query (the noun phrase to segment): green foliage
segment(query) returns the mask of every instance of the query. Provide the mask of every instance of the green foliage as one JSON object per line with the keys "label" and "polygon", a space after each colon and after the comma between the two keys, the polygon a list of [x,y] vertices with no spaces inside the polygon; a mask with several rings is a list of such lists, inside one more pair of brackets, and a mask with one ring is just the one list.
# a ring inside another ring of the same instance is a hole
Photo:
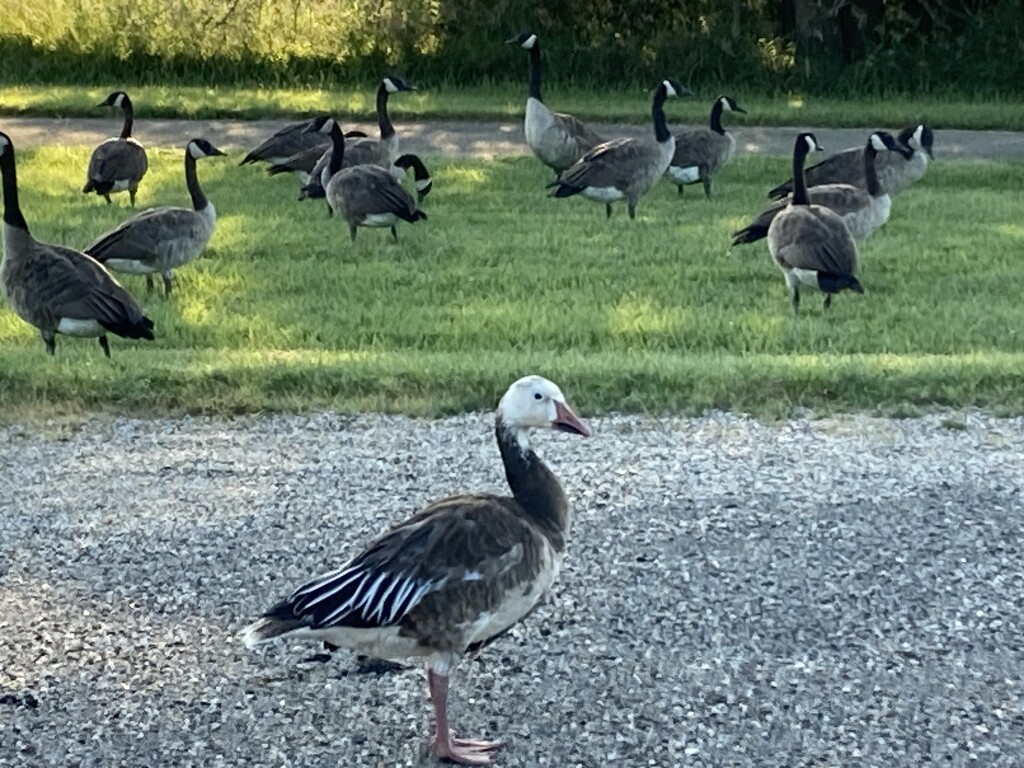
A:
{"label": "green foliage", "polygon": [[512,62],[502,40],[526,26],[542,34],[552,80],[584,87],[645,87],[669,73],[702,86],[777,93],[794,91],[840,95],[953,90],[1018,95],[1024,78],[1023,23],[1019,0],[939,0],[929,4],[828,2],[824,0],[722,0],[619,2],[613,0],[238,0],[22,0],[4,12],[0,38],[0,71],[5,82],[84,83],[304,86],[329,86],[377,78],[384,69],[397,69],[426,83],[470,85],[510,79]]}
{"label": "green foliage", "polygon": [[[811,293],[799,318],[792,318],[783,280],[761,244],[728,249],[729,235],[762,208],[765,190],[789,174],[785,158],[741,157],[717,176],[711,202],[692,186],[682,199],[664,182],[640,202],[638,221],[630,222],[621,210],[606,221],[601,207],[577,198],[554,201],[543,193],[550,174],[531,158],[480,163],[426,157],[436,182],[424,205],[430,220],[400,227],[397,245],[383,230],[361,230],[354,245],[339,221],[327,218],[322,203],[297,203],[295,179],[237,167],[238,157],[202,161],[199,174],[219,213],[218,228],[206,256],[179,270],[175,296],[146,296],[141,277],[122,277],[156,323],[155,343],[112,340],[113,360],[104,359],[95,341],[59,337],[56,359],[48,358],[36,332],[0,306],[0,409],[7,419],[74,410],[229,412],[327,407],[350,411],[368,408],[432,414],[489,406],[509,380],[528,371],[544,372],[579,394],[586,411],[693,412],[716,406],[780,417],[799,405],[824,411],[854,409],[900,412],[942,404],[1024,413],[1024,324],[1017,287],[1024,228],[1016,223],[1024,164],[937,160],[923,181],[894,200],[892,220],[861,249],[865,295],[842,294],[826,316]],[[89,149],[50,147],[18,154],[23,206],[36,237],[80,247],[131,213],[122,200],[111,206],[77,191]],[[139,205],[186,204],[179,151],[153,150]]]}

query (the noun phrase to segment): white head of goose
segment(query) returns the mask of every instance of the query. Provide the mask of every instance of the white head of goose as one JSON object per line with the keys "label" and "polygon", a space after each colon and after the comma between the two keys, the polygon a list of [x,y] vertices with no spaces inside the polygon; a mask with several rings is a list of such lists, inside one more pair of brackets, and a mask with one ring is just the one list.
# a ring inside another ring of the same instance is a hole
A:
{"label": "white head of goose", "polygon": [[192,201],[192,208],[166,207],[150,209],[134,216],[100,237],[83,250],[110,269],[130,274],[146,274],[147,288],[152,289],[152,274],[161,273],[164,284],[165,296],[171,296],[173,269],[192,261],[204,250],[214,231],[216,220],[216,211],[199,184],[196,167],[197,159],[226,155],[204,138],[194,138],[187,143],[184,154],[184,171],[186,186]]}
{"label": "white head of goose", "polygon": [[318,130],[329,135],[332,141],[330,160],[321,173],[320,178],[330,210],[339,214],[349,226],[351,238],[355,240],[358,227],[390,228],[393,238],[397,241],[396,221],[400,219],[412,223],[429,218],[417,205],[411,194],[403,188],[389,168],[368,164],[343,167],[346,150],[346,141],[338,123],[333,117],[314,119],[307,130]]}
{"label": "white head of goose", "polygon": [[636,203],[666,171],[674,153],[675,140],[667,125],[664,110],[665,99],[690,92],[675,81],[666,78],[654,90],[652,102],[652,115],[654,127],[654,141],[638,138],[627,138],[611,140],[598,145],[584,155],[557,180],[547,186],[553,188],[551,196],[560,198],[581,194],[588,199],[605,204],[606,214],[610,218],[613,202],[626,200],[630,219],[635,219]]}
{"label": "white head of goose", "polygon": [[529,92],[525,110],[524,127],[526,142],[539,160],[553,170],[557,175],[569,168],[582,156],[605,139],[580,120],[569,114],[553,112],[544,104],[541,92],[541,77],[542,73],[541,48],[538,35],[531,31],[525,31],[506,41],[506,44],[519,45],[529,52],[530,71]]}
{"label": "white head of goose", "polygon": [[830,306],[833,295],[846,289],[863,294],[863,290],[855,275],[858,259],[856,243],[843,219],[831,209],[810,203],[803,169],[806,157],[810,151],[823,151],[812,133],[800,133],[794,143],[793,164],[794,191],[790,204],[776,215],[769,228],[767,237],[770,252],[775,262],[783,272],[789,289],[794,314],[799,313],[799,289],[802,284],[816,288],[825,294],[824,309]]}
{"label": "white head of goose", "polygon": [[128,338],[153,339],[153,322],[145,316],[131,295],[94,258],[67,247],[39,242],[31,234],[19,204],[14,146],[8,134],[0,133],[0,171],[3,194],[3,259],[0,265],[0,282],[5,297],[17,315],[40,330],[48,353],[55,354],[55,334],[98,338],[105,355],[110,357],[107,332]]}
{"label": "white head of goose", "polygon": [[[882,187],[876,167],[876,159],[880,154],[898,150],[897,140],[886,131],[876,131],[869,136],[863,151],[863,159],[866,188],[840,183],[827,184],[808,187],[808,198],[812,204],[824,206],[836,212],[842,217],[856,240],[861,241],[870,236],[888,220],[891,210],[891,197]],[[752,222],[744,228],[733,233],[733,245],[754,242],[766,237],[771,222],[790,203],[791,195],[771,204]]]}
{"label": "white head of goose", "polygon": [[477,647],[502,634],[531,611],[558,575],[571,525],[570,505],[558,480],[530,446],[529,430],[548,428],[588,437],[590,430],[570,408],[557,385],[539,376],[528,376],[513,383],[497,406],[495,432],[512,497],[469,493],[434,502],[381,536],[345,565],[299,587],[242,632],[248,647],[281,636],[306,637],[384,659],[425,658],[436,727],[429,749],[439,757],[466,764],[487,765],[499,743],[455,738],[448,724],[447,709],[449,675],[467,649]]}
{"label": "white head of goose", "polygon": [[709,125],[684,129],[675,134],[675,151],[666,175],[677,186],[679,194],[683,194],[684,185],[698,182],[702,182],[706,198],[710,198],[711,177],[733,157],[737,141],[722,125],[723,111],[745,113],[732,96],[723,95],[716,99],[712,106]]}
{"label": "white head of goose", "polygon": [[90,159],[87,172],[87,181],[82,190],[83,194],[93,192],[104,197],[109,205],[111,192],[129,191],[131,206],[135,205],[136,195],[139,184],[148,169],[148,159],[144,148],[132,135],[134,115],[132,102],[124,91],[114,91],[97,107],[118,107],[123,110],[124,120],[120,137],[106,140],[95,148]]}

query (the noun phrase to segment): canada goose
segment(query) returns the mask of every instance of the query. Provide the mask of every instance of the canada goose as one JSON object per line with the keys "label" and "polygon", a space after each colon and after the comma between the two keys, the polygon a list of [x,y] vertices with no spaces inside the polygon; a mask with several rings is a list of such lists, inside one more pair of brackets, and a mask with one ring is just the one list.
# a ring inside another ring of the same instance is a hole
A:
{"label": "canada goose", "polygon": [[82,337],[97,337],[105,355],[111,357],[106,332],[129,338],[153,339],[153,322],[145,316],[133,298],[111,275],[106,269],[91,257],[67,247],[39,242],[31,235],[19,204],[14,147],[9,135],[0,132],[0,172],[3,195],[3,258],[0,267],[0,283],[5,297],[17,315],[40,330],[48,353],[54,355],[56,333]]}
{"label": "canada goose", "polygon": [[216,211],[199,185],[196,169],[196,159],[226,154],[204,139],[195,137],[187,143],[184,154],[185,180],[193,205],[191,209],[180,207],[165,207],[147,210],[131,218],[98,239],[83,250],[109,269],[130,274],[146,274],[147,288],[152,289],[152,274],[160,272],[163,278],[165,296],[171,296],[173,269],[191,261],[203,251],[212,235],[216,220]]}
{"label": "canada goose", "polygon": [[846,289],[863,294],[863,289],[855,276],[858,263],[857,247],[852,235],[841,217],[831,209],[810,203],[803,168],[808,151],[822,151],[812,133],[800,133],[795,141],[793,157],[793,177],[796,182],[791,202],[771,222],[767,236],[769,249],[774,261],[784,273],[795,315],[799,309],[799,286],[803,284],[817,288],[825,294],[823,308],[828,309],[834,294]]}
{"label": "canada goose", "polygon": [[464,655],[491,642],[527,616],[556,581],[564,559],[573,519],[570,503],[557,477],[531,447],[530,431],[544,428],[588,438],[592,430],[572,410],[557,384],[535,374],[513,382],[497,406],[494,432],[511,495],[462,494],[435,501],[380,536],[340,567],[304,582],[241,632],[242,641],[250,648],[277,638],[310,639],[393,660],[415,657],[424,658],[436,728],[428,748],[435,757],[470,765],[489,765],[499,742],[455,738],[448,720],[449,675]]}
{"label": "canada goose", "polygon": [[630,219],[635,219],[635,208],[638,200],[664,173],[674,153],[675,139],[667,127],[664,108],[665,99],[689,92],[673,80],[663,80],[653,93],[652,108],[655,140],[636,138],[624,138],[607,141],[590,150],[548,187],[553,189],[550,196],[565,197],[582,194],[588,199],[605,204],[606,216],[611,217],[612,202],[626,200]]}
{"label": "canada goose", "polygon": [[735,137],[723,128],[721,120],[723,111],[746,113],[732,97],[723,95],[716,99],[711,109],[709,126],[687,128],[675,133],[675,152],[665,176],[678,186],[678,194],[682,195],[686,184],[702,182],[706,198],[710,198],[712,176],[734,156],[736,144]]}
{"label": "canada goose", "polygon": [[107,203],[111,204],[110,193],[128,190],[131,206],[135,205],[138,186],[148,169],[148,161],[145,149],[132,135],[134,115],[132,102],[124,91],[114,91],[98,107],[120,107],[125,115],[120,137],[106,140],[95,148],[88,164],[87,181],[82,190],[83,194],[93,192],[104,197]]}
{"label": "canada goose", "polygon": [[[404,154],[395,160],[391,170],[396,179],[400,182],[410,168],[413,170],[415,187],[417,192],[417,202],[422,202],[432,189],[432,179],[427,168],[418,155],[412,154]],[[299,200],[325,198],[325,190],[318,180],[312,180],[300,189]],[[333,215],[333,210],[328,206],[328,213]],[[350,135],[346,131],[345,135],[346,139]]]}
{"label": "canada goose", "polygon": [[[297,136],[315,137],[316,140],[290,154],[262,157],[249,161],[265,160],[270,164],[267,169],[268,176],[283,173],[293,173],[303,185],[311,180],[311,172],[317,161],[330,146],[330,139],[317,132],[308,133],[304,130],[310,125],[309,121],[288,126],[281,130],[297,129]],[[359,130],[345,131],[346,138],[366,138],[368,134]],[[283,139],[270,149],[276,152],[286,148],[285,141],[292,142],[291,138],[287,139]],[[246,158],[257,152],[258,148]]]}
{"label": "canada goose", "polygon": [[321,178],[329,207],[347,222],[352,240],[356,239],[357,227],[389,227],[393,237],[397,242],[396,220],[400,219],[413,223],[428,216],[418,208],[410,193],[403,188],[389,170],[376,165],[365,164],[346,168],[342,167],[346,150],[344,136],[336,120],[331,117],[313,121],[307,130],[319,130],[332,138],[332,149],[330,161]]}
{"label": "canada goose", "polygon": [[[391,94],[406,91],[413,91],[417,89],[398,76],[385,76],[377,89],[376,106],[380,139],[363,138],[346,143],[346,157],[343,168],[363,164],[374,164],[389,168],[399,153],[399,140],[388,111],[388,102]],[[271,165],[266,172],[271,175],[283,173],[308,174],[303,183],[316,183],[330,159],[331,146],[329,142],[325,145],[304,150]],[[349,132],[344,135],[349,138],[357,132]]]}
{"label": "canada goose", "polygon": [[[933,157],[932,150],[933,134],[931,129],[924,125],[906,127],[897,135],[897,147],[895,151],[883,153],[876,158],[876,168],[882,188],[891,195],[895,195],[921,178],[927,169],[929,158]],[[807,182],[811,186],[834,183],[846,183],[862,188],[866,187],[862,147],[854,147],[842,151],[806,169]],[[784,197],[792,192],[792,178],[769,191],[768,198],[775,199]]]}
{"label": "canada goose", "polygon": [[[808,189],[808,196],[811,203],[832,209],[842,217],[856,240],[863,241],[888,220],[891,208],[891,197],[881,186],[875,166],[876,155],[880,152],[897,150],[897,143],[890,133],[879,131],[871,134],[863,151],[864,172],[867,182],[865,189],[848,184],[831,184],[815,186]],[[771,221],[789,204],[791,197],[774,202],[746,227],[734,233],[733,245],[754,242],[766,237]]]}
{"label": "canada goose", "polygon": [[506,44],[516,44],[528,50],[530,63],[529,95],[527,100],[524,123],[526,142],[538,159],[553,170],[557,176],[569,168],[587,152],[606,140],[580,120],[569,114],[553,112],[543,103],[541,92],[541,49],[537,33],[525,32],[506,41]]}

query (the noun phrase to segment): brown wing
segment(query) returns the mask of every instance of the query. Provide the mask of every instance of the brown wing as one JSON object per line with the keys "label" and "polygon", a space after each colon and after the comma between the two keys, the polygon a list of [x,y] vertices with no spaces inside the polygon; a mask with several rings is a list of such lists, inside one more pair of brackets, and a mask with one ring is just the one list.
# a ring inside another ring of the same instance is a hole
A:
{"label": "brown wing", "polygon": [[841,274],[851,274],[855,271],[857,256],[856,245],[845,223],[835,212],[817,205],[805,206],[792,206],[776,216],[769,231],[769,242],[776,261],[788,267]]}
{"label": "brown wing", "polygon": [[559,181],[559,185],[580,189],[588,187],[614,187],[621,190],[629,184],[629,172],[639,163],[644,161],[656,149],[648,143],[640,139],[628,138],[621,138],[602,143],[588,152],[570,168],[563,173]]}
{"label": "brown wing", "polygon": [[110,183],[123,180],[140,180],[148,169],[148,159],[143,146],[133,139],[117,139],[108,139],[96,147],[90,159],[88,174],[89,180],[101,183]]}
{"label": "brown wing", "polygon": [[683,130],[675,134],[675,151],[670,165],[680,167],[688,167],[706,164],[721,148],[723,143],[728,141],[724,136],[706,127],[696,127]]}
{"label": "brown wing", "polygon": [[582,149],[590,149],[606,141],[606,139],[598,134],[586,124],[574,116],[564,113],[553,112],[554,119],[562,124],[563,130],[574,138]]}

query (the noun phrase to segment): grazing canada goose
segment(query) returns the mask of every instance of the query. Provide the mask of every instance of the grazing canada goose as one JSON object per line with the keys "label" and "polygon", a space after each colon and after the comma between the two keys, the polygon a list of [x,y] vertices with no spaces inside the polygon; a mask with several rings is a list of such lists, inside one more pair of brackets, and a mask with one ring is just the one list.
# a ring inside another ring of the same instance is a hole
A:
{"label": "grazing canada goose", "polygon": [[675,152],[665,176],[677,185],[679,194],[683,195],[684,185],[698,182],[702,182],[706,198],[710,198],[712,176],[734,156],[736,145],[735,137],[724,129],[721,122],[723,111],[746,113],[732,97],[723,95],[716,99],[711,109],[709,126],[687,128],[675,134]]}
{"label": "grazing canada goose", "polygon": [[0,283],[5,297],[17,315],[40,330],[48,353],[54,355],[56,333],[82,337],[97,337],[105,355],[111,357],[106,332],[129,338],[153,339],[153,322],[145,316],[133,298],[110,274],[105,268],[89,256],[67,247],[39,242],[31,234],[19,205],[14,147],[9,135],[0,132],[0,172],[3,194],[3,258],[0,267]]}
{"label": "grazing canada goose", "polygon": [[[427,168],[418,155],[412,154],[404,154],[395,160],[391,170],[396,179],[400,182],[410,168],[413,170],[415,187],[417,192],[417,202],[421,203],[432,189],[432,179]],[[312,180],[300,189],[299,200],[324,198],[326,194],[322,184],[317,180]],[[328,213],[333,215],[333,210],[328,206]],[[346,139],[350,133],[346,132]]]}
{"label": "grazing canada goose", "polygon": [[665,172],[674,153],[675,139],[667,127],[663,106],[666,98],[689,92],[675,81],[663,80],[654,91],[652,106],[655,140],[636,138],[626,138],[611,140],[598,145],[584,155],[557,180],[547,186],[554,188],[550,195],[556,197],[567,197],[580,194],[591,200],[605,204],[606,216],[611,217],[612,202],[626,200],[630,219],[635,219],[635,208],[638,200]]}
{"label": "grazing canada goose", "polygon": [[[933,133],[931,129],[924,125],[906,127],[897,135],[897,147],[894,151],[881,154],[876,159],[876,167],[881,187],[891,195],[895,195],[920,179],[926,171],[932,152]],[[863,147],[854,147],[837,153],[806,169],[807,181],[810,186],[837,183],[845,183],[866,189],[865,167],[863,161]],[[769,191],[768,198],[775,199],[784,197],[792,192],[792,178]]]}
{"label": "grazing canada goose", "polygon": [[530,63],[529,95],[527,100],[524,123],[526,142],[538,159],[553,170],[557,176],[569,168],[586,153],[606,140],[580,120],[569,114],[553,112],[543,103],[541,92],[541,49],[537,33],[525,32],[506,41],[506,44],[516,44],[528,50]]}
{"label": "grazing canada goose", "polygon": [[527,376],[513,383],[497,405],[495,435],[512,495],[463,494],[436,501],[376,539],[362,552],[341,567],[302,584],[242,631],[242,639],[248,647],[279,637],[309,638],[385,659],[425,658],[436,727],[428,748],[437,757],[464,764],[488,765],[499,743],[455,738],[449,726],[447,707],[450,674],[467,651],[485,645],[527,616],[556,580],[564,557],[572,520],[571,506],[557,478],[531,447],[529,430],[547,428],[587,437],[591,429],[573,412],[557,385],[539,376]]}
{"label": "grazing canada goose", "polygon": [[[891,197],[881,186],[875,165],[877,153],[897,150],[897,140],[885,131],[871,133],[863,151],[864,170],[867,183],[865,189],[848,184],[828,184],[808,188],[809,199],[812,204],[824,206],[833,210],[841,216],[855,239],[861,242],[888,221],[891,209]],[[791,197],[774,202],[746,227],[734,233],[733,245],[755,242],[765,237],[772,221],[789,204]]]}
{"label": "grazing canada goose", "polygon": [[[259,162],[267,162],[272,164],[287,163],[292,156],[308,151],[315,152],[317,158],[330,143],[326,136],[318,133],[309,133],[305,131],[311,121],[307,120],[286,125],[247,154],[239,164],[242,165]],[[309,179],[309,170],[285,169],[274,173],[289,171],[296,173],[304,183]],[[363,131],[351,130],[345,135],[354,138],[367,136]]]}
{"label": "grazing canada goose", "polygon": [[216,220],[216,210],[200,187],[196,170],[196,159],[226,154],[204,139],[195,137],[187,143],[184,154],[185,182],[193,203],[192,209],[180,207],[165,207],[147,210],[129,219],[88,246],[83,250],[109,269],[130,274],[146,274],[147,288],[152,289],[152,274],[162,273],[165,297],[169,297],[172,289],[173,269],[191,261],[203,251],[213,233]]}
{"label": "grazing canada goose", "polygon": [[135,205],[138,186],[148,169],[148,160],[145,149],[132,135],[134,116],[132,102],[125,92],[117,91],[110,94],[98,107],[112,106],[121,108],[125,116],[120,137],[106,140],[95,148],[90,159],[87,172],[87,181],[82,190],[83,194],[93,192],[104,197],[107,203],[111,204],[110,193],[128,190],[131,204]]}
{"label": "grazing canada goose", "polygon": [[418,208],[410,193],[403,188],[388,169],[375,165],[364,164],[346,168],[342,167],[346,150],[344,136],[336,120],[332,118],[321,118],[313,121],[307,130],[319,130],[332,138],[331,160],[321,176],[329,207],[347,222],[352,240],[356,239],[357,227],[389,227],[393,238],[397,241],[396,221],[400,219],[411,223],[427,219],[427,215]]}
{"label": "grazing canada goose", "polygon": [[825,292],[824,309],[828,309],[834,294],[846,289],[863,294],[863,289],[854,275],[858,264],[857,247],[852,235],[841,217],[831,209],[810,203],[803,168],[808,151],[822,151],[812,133],[800,133],[795,141],[793,157],[793,177],[796,182],[791,202],[771,222],[767,235],[769,250],[775,262],[783,272],[789,289],[794,315],[799,311],[799,288],[802,283]]}
{"label": "grazing canada goose", "polygon": [[[350,167],[363,164],[373,164],[389,168],[399,154],[399,139],[389,115],[388,106],[390,94],[406,91],[413,91],[417,89],[398,76],[388,76],[383,78],[377,90],[376,103],[380,139],[361,138],[355,141],[346,142],[346,158],[342,167]],[[270,166],[267,172],[271,175],[283,173],[308,174],[303,183],[316,183],[330,161],[331,143],[323,147],[316,147],[301,151]],[[351,131],[344,135],[349,138],[357,132]]]}

